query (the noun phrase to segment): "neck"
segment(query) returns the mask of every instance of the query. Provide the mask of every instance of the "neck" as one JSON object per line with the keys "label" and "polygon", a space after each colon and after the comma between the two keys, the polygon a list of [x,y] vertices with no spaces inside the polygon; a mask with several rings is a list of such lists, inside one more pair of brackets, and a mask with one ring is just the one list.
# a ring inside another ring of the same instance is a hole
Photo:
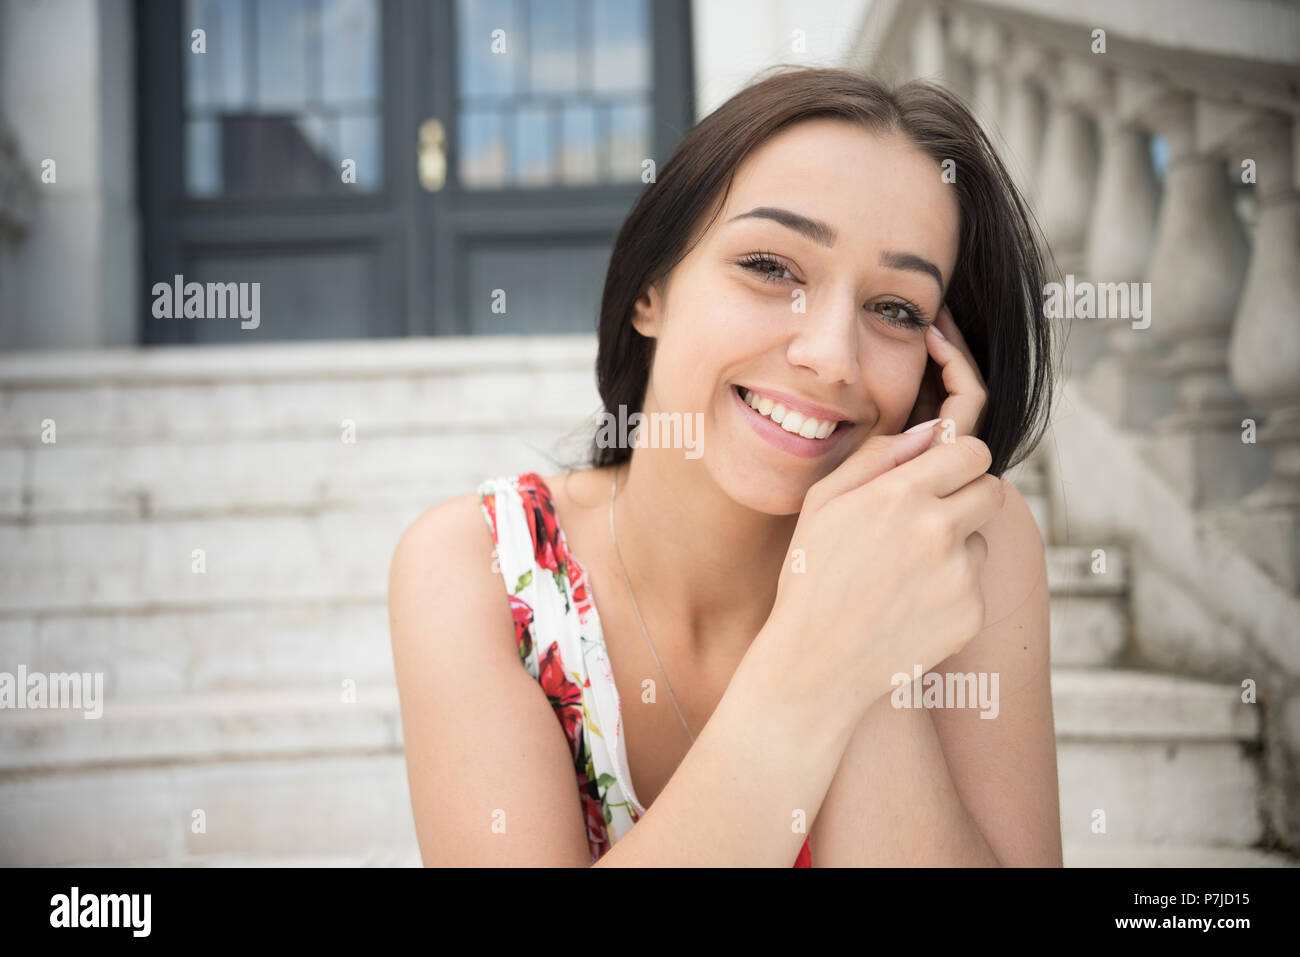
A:
{"label": "neck", "polygon": [[777,583],[798,515],[769,516],[736,503],[713,482],[700,459],[686,459],[678,449],[635,448],[630,463],[619,467],[614,516],[619,549],[648,630],[692,654],[741,652],[764,625],[775,600]]}

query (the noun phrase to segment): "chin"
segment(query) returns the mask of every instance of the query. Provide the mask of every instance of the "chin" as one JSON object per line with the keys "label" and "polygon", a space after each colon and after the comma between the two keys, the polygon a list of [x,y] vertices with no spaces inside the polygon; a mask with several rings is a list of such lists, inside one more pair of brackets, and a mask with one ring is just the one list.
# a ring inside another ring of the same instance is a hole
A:
{"label": "chin", "polygon": [[[728,462],[719,470],[720,474],[711,469],[715,483],[736,503],[759,513],[777,516],[796,514],[801,511],[807,492],[821,477],[793,468],[783,474],[770,467]],[[765,477],[761,482],[756,477],[761,475]]]}

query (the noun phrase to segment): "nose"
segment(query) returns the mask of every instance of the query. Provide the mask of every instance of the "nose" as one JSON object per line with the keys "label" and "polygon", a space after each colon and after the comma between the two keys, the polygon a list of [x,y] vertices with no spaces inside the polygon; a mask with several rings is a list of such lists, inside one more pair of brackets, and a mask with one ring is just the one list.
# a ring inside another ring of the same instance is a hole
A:
{"label": "nose", "polygon": [[815,305],[810,302],[806,314],[794,314],[794,332],[787,349],[787,357],[792,364],[810,369],[827,385],[854,385],[858,380],[859,317],[857,304],[852,293],[821,296]]}

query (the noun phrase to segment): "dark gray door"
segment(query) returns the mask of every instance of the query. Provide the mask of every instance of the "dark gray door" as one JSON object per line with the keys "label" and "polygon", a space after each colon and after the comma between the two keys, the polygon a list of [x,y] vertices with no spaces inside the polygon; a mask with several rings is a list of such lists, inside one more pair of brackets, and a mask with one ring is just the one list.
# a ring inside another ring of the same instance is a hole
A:
{"label": "dark gray door", "polygon": [[[141,182],[146,233],[143,340],[150,343],[302,339],[428,334],[531,333],[593,330],[612,235],[641,188],[644,161],[664,162],[693,117],[688,0],[633,0],[141,0],[139,39]],[[188,284],[258,283],[260,316],[256,329],[236,318],[155,316],[156,284],[174,285],[177,274]]]}

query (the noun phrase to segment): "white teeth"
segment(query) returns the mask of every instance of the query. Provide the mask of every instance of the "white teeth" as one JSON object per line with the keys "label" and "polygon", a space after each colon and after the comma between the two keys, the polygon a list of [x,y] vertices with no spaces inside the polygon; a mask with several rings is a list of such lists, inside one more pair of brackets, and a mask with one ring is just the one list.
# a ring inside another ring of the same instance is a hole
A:
{"label": "white teeth", "polygon": [[787,410],[784,405],[766,397],[758,396],[753,392],[742,389],[743,400],[753,409],[778,424],[785,430],[809,439],[824,439],[834,431],[837,423],[833,421],[825,421],[805,416],[795,410]]}

